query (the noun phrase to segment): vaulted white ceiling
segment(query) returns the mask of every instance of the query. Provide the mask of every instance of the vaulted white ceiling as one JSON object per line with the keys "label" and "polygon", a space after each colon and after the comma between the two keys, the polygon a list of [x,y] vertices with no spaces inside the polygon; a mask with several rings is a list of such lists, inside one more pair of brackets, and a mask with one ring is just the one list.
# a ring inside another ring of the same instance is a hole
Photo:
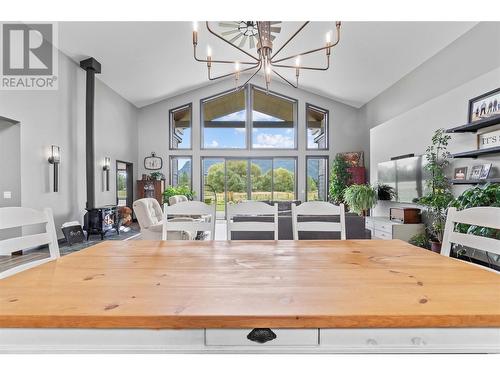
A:
{"label": "vaulted white ceiling", "polygon": [[[99,78],[138,108],[187,91],[208,84],[206,66],[194,61],[192,46],[192,22],[61,22],[59,26],[59,49],[76,61],[92,56],[102,63],[102,73]],[[369,101],[476,25],[476,22],[343,22],[341,40],[332,55],[332,66],[328,72],[302,71],[299,85],[304,89],[358,107]],[[324,45],[326,32],[334,29],[334,22],[311,22],[283,52],[283,56],[298,53]],[[245,55],[238,52],[223,42],[208,34],[203,23],[199,23],[199,54],[205,56],[207,44],[212,48],[214,58],[243,60]],[[301,22],[283,22],[281,31],[274,42],[275,50],[300,26]],[[324,53],[302,59],[302,63],[322,65],[325,60]],[[294,79],[294,72],[285,72],[290,79]],[[214,29],[218,27],[216,22],[212,22]],[[222,69],[213,71],[222,73]]]}

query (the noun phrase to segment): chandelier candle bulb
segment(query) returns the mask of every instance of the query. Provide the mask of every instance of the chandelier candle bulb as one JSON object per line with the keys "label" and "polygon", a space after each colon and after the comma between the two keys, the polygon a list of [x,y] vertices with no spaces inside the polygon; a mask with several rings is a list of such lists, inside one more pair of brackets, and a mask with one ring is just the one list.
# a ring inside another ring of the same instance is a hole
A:
{"label": "chandelier candle bulb", "polygon": [[[331,32],[327,32],[326,35],[326,46],[329,47],[331,46]],[[329,56],[331,53],[331,48],[327,48],[326,50],[326,54]]]}
{"label": "chandelier candle bulb", "polygon": [[210,47],[211,46],[207,46],[207,67],[210,68],[211,66],[212,55],[212,51]]}
{"label": "chandelier candle bulb", "polygon": [[196,46],[198,41],[198,24],[195,20],[193,23],[193,32],[192,36],[193,40],[193,45]]}

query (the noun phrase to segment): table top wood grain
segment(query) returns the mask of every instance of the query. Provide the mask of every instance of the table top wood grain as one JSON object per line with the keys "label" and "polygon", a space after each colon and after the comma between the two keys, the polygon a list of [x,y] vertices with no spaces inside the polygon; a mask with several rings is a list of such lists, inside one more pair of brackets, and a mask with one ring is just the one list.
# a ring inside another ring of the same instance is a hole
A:
{"label": "table top wood grain", "polygon": [[398,240],[349,240],[340,241],[109,241],[66,256],[0,281],[0,327],[169,328],[242,328],[265,327],[283,328],[436,327],[500,327],[500,275],[469,264],[418,248]]}

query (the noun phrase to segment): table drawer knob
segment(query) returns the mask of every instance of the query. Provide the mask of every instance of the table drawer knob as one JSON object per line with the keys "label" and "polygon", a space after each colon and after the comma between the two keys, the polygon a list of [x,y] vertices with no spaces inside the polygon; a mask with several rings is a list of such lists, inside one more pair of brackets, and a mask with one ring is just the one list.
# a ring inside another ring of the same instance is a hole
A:
{"label": "table drawer knob", "polygon": [[247,338],[251,341],[252,341],[263,344],[264,343],[273,340],[277,338],[276,334],[270,329],[268,328],[254,328],[247,336]]}
{"label": "table drawer knob", "polygon": [[366,341],[367,345],[373,346],[378,345],[377,341],[374,339],[369,339]]}

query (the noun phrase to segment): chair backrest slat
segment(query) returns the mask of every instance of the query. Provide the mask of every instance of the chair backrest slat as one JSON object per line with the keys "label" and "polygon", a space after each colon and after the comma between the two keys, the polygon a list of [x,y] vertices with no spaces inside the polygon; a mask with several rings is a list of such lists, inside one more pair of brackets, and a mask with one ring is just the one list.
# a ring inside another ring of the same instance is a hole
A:
{"label": "chair backrest slat", "polygon": [[[210,205],[197,201],[183,201],[170,206],[164,204],[164,210],[162,240],[168,240],[168,231],[191,231],[195,232],[200,231],[210,231],[210,239],[215,240],[216,210],[216,205]],[[178,220],[169,220],[171,216],[179,217],[194,218],[193,220],[188,220],[184,221]]]}
{"label": "chair backrest slat", "polygon": [[[278,206],[276,203],[272,206],[266,203],[257,201],[248,201],[243,203],[232,204],[227,206],[227,239],[231,240],[232,236],[232,232],[240,231],[241,232],[273,232],[274,239],[278,241]],[[242,221],[234,221],[235,217],[242,217]],[[273,221],[263,221],[262,218],[271,218]]]}
{"label": "chair backrest slat", "polygon": [[52,237],[47,233],[40,233],[38,234],[28,235],[21,237],[10,238],[0,241],[0,255],[11,255],[11,253],[26,249],[33,248],[38,246],[47,245],[51,243]]}
{"label": "chair backrest slat", "polygon": [[492,238],[483,237],[472,234],[455,232],[455,228],[456,224],[464,224],[495,229],[500,229],[500,207],[478,207],[466,209],[459,211],[456,208],[452,207],[448,209],[441,252],[442,255],[449,257],[453,243],[484,251],[500,255],[500,240]]}
{"label": "chair backrest slat", "polygon": [[38,224],[44,224],[45,230],[43,233],[34,234],[0,240],[0,255],[9,255],[14,252],[27,249],[34,248],[39,246],[48,245],[49,249],[49,257],[39,260],[28,262],[12,268],[0,273],[0,279],[7,277],[14,274],[60,257],[52,211],[51,209],[47,208],[42,211],[35,210],[30,208],[16,207],[8,207],[4,208],[0,208],[0,229],[14,228]]}
{"label": "chair backrest slat", "polygon": [[0,217],[0,229],[6,229],[38,224],[45,224],[48,220],[47,216],[44,211],[39,211],[34,209],[21,207],[7,207],[1,208]]}
{"label": "chair backrest slat", "polygon": [[[305,202],[299,205],[292,204],[292,222],[293,236],[294,240],[299,240],[299,232],[340,232],[340,236],[342,240],[346,239],[345,219],[344,204],[337,206],[327,202],[315,201],[311,202]],[[315,217],[330,216],[335,216],[339,215],[339,222],[321,221]],[[299,221],[299,216],[313,216],[315,221]]]}

